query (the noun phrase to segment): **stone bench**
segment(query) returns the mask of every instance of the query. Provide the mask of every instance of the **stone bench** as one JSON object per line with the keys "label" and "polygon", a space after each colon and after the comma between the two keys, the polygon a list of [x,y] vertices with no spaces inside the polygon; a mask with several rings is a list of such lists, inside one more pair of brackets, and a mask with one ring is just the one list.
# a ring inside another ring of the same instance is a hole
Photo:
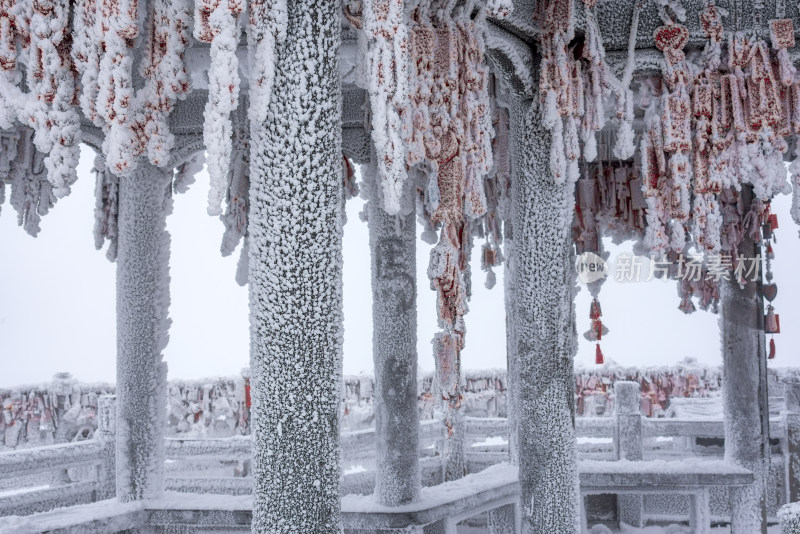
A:
{"label": "stone bench", "polygon": [[[580,489],[582,495],[603,494],[615,494],[619,496],[633,496],[635,499],[620,499],[619,506],[637,506],[638,510],[620,510],[620,516],[637,517],[641,509],[641,497],[646,494],[659,493],[690,494],[691,502],[689,522],[691,531],[696,534],[706,534],[710,532],[711,524],[709,489],[716,486],[728,487],[734,492],[754,482],[754,475],[751,471],[721,460],[709,460],[697,458],[687,458],[679,461],[654,460],[650,461],[630,461],[626,460],[612,461],[586,460],[579,462]],[[585,514],[582,514],[584,530],[587,528]]]}

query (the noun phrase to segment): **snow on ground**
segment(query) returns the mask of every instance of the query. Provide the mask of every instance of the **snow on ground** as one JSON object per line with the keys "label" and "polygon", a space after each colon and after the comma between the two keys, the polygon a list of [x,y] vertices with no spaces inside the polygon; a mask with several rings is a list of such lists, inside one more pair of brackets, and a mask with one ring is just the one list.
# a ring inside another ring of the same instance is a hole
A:
{"label": "snow on ground", "polygon": [[[610,528],[603,525],[596,525],[587,532],[590,534],[682,534],[689,533],[689,526],[673,524],[666,526],[649,526],[642,528],[636,528],[625,525],[622,529],[616,528]],[[488,529],[484,527],[479,527],[459,525],[457,530],[458,534],[488,534]],[[710,530],[712,534],[729,534],[730,530],[728,526],[722,526],[720,527],[714,527]],[[780,529],[778,525],[773,525],[768,527],[768,534],[780,534]]]}

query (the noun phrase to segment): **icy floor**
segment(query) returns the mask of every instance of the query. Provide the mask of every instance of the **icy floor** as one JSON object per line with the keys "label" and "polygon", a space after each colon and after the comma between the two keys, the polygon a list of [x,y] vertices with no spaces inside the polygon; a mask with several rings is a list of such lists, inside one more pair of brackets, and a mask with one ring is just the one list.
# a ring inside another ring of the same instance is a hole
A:
{"label": "icy floor", "polygon": [[[588,531],[588,534],[680,534],[689,533],[688,526],[670,525],[665,527],[659,526],[650,526],[643,528],[636,528],[625,526],[621,529],[604,527],[597,525]],[[473,527],[458,525],[458,534],[487,534],[488,530],[484,528]],[[730,534],[730,529],[726,526],[724,527],[715,527],[711,529],[711,534]],[[778,525],[773,525],[768,528],[768,534],[780,534],[780,529]]]}

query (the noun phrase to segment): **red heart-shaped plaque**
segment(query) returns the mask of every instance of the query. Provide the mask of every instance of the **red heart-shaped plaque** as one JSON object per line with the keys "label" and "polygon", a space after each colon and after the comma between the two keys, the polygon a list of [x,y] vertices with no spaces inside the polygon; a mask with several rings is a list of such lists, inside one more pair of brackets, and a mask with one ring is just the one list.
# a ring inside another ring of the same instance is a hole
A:
{"label": "red heart-shaped plaque", "polygon": [[684,25],[674,24],[675,25],[663,26],[656,29],[654,35],[655,44],[659,50],[671,49],[676,50],[681,50],[687,43],[689,36],[688,30]]}
{"label": "red heart-shaped plaque", "polygon": [[776,284],[772,283],[773,284],[764,284],[762,287],[762,292],[765,298],[770,302],[771,302],[776,298],[778,289]]}

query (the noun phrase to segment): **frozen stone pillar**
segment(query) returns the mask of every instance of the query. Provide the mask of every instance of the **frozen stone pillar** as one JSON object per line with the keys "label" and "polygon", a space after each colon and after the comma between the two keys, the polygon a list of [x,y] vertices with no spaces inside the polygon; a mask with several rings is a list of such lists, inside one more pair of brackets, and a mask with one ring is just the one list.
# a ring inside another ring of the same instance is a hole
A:
{"label": "frozen stone pillar", "polygon": [[119,196],[117,275],[117,411],[116,434],[117,495],[119,500],[128,501],[157,497],[163,488],[164,444],[164,427],[166,423],[166,365],[162,360],[162,352],[168,341],[169,273],[169,235],[166,231],[166,216],[171,207],[170,187],[172,172],[156,168],[142,159],[133,173],[120,178]]}
{"label": "frozen stone pillar", "polygon": [[[615,445],[617,460],[639,461],[643,459],[641,404],[641,395],[639,383],[630,381],[617,381],[615,385]],[[638,528],[643,526],[643,495],[621,494],[617,496],[619,521]]]}
{"label": "frozen stone pillar", "polygon": [[[286,39],[275,47],[275,81],[265,122],[251,121],[249,254],[249,288],[251,333],[253,484],[253,533],[340,533],[339,409],[342,390],[342,187],[341,96],[338,53],[341,40],[341,3],[333,0],[299,0],[288,3]],[[251,106],[265,106],[251,95]]]}
{"label": "frozen stone pillar", "polygon": [[550,533],[567,534],[579,532],[579,495],[574,422],[575,415],[573,361],[577,344],[574,308],[575,277],[570,229],[574,206],[574,185],[557,185],[549,172],[550,133],[542,124],[542,115],[537,102],[518,100],[513,103],[511,114],[512,149],[512,212],[514,259],[510,322],[519,383],[514,389],[513,406],[516,416],[523,533]]}
{"label": "frozen stone pillar", "polygon": [[785,442],[786,452],[787,502],[791,503],[800,501],[800,382],[788,382],[784,384],[785,398],[785,411],[784,416],[786,432]]}
{"label": "frozen stone pillar", "polygon": [[[720,323],[723,359],[723,405],[725,425],[725,456],[727,460],[754,472],[756,481],[753,485],[731,491],[731,534],[766,534],[766,495],[769,454],[768,403],[766,387],[766,357],[763,328],[763,306],[752,282],[741,288],[736,281],[722,279],[721,284],[721,308]],[[747,235],[739,247],[739,253],[750,261],[758,255],[759,248]],[[741,194],[745,203],[745,211],[749,209],[752,192],[751,187],[744,187]]]}
{"label": "frozen stone pillar", "polygon": [[390,216],[381,208],[376,200],[369,200],[369,222],[373,299],[373,351],[375,384],[374,403],[376,423],[376,456],[377,460],[375,496],[379,503],[395,507],[418,499],[420,486],[419,451],[419,425],[417,383],[416,243],[416,223],[414,214]]}

